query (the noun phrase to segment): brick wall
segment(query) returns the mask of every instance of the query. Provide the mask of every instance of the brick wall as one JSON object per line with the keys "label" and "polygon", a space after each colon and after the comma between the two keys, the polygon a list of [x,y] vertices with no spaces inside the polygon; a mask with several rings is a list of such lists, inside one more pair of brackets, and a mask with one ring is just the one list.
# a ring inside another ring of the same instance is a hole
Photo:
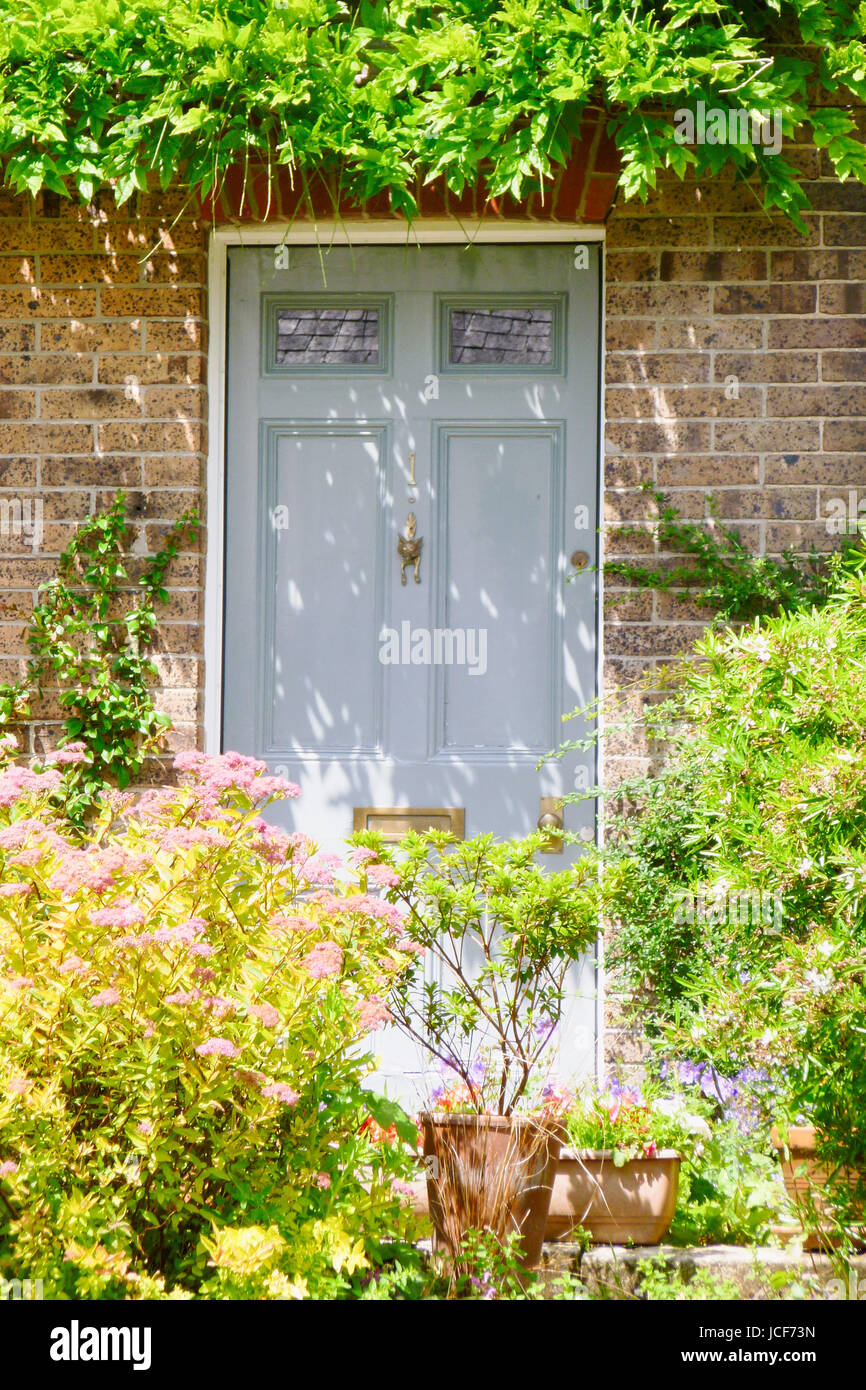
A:
{"label": "brick wall", "polygon": [[[25,620],[32,607],[36,585],[55,574],[57,557],[83,517],[102,508],[121,487],[130,493],[130,514],[141,524],[149,551],[157,550],[164,526],[193,504],[202,507],[205,403],[205,232],[196,218],[182,214],[178,195],[141,197],[136,208],[111,211],[81,208],[49,195],[34,202],[0,194],[0,680],[16,679],[23,666]],[[172,562],[167,577],[171,600],[161,612],[156,657],[162,687],[158,704],[175,722],[173,746],[194,745],[201,719],[202,657],[202,555],[186,552]],[[32,730],[33,750],[52,742],[51,723],[61,715],[55,698],[48,691],[36,713],[43,722]],[[35,500],[42,503],[42,542],[34,545]]]}
{"label": "brick wall", "polygon": [[[762,213],[750,188],[719,178],[701,185],[664,181],[646,206],[616,208],[608,221],[606,276],[605,552],[653,563],[652,503],[639,485],[651,482],[690,520],[707,516],[705,496],[711,492],[726,523],[735,524],[751,549],[765,554],[803,547],[826,550],[839,542],[827,529],[828,500],[866,492],[866,189],[825,176],[817,150],[799,148],[785,152],[804,172],[814,211],[805,215],[809,233],[803,238],[786,222]],[[709,615],[666,594],[625,592],[608,585],[604,625],[605,686],[618,689],[647,669],[657,668],[687,649]],[[610,785],[650,765],[649,751],[638,736],[611,732],[604,744],[606,782]],[[643,1053],[641,1039],[618,1028],[619,1003],[609,1003],[606,1049],[609,1060],[636,1064]],[[617,535],[621,524],[638,527],[637,537]]]}

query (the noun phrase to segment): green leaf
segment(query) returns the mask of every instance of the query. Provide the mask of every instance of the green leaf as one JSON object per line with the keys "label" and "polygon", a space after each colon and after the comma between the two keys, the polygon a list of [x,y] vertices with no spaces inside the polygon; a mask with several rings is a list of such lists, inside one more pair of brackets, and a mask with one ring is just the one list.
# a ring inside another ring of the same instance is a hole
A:
{"label": "green leaf", "polygon": [[394,1126],[399,1137],[414,1148],[417,1142],[417,1125],[396,1102],[373,1092],[365,1093],[365,1104],[376,1123],[386,1130]]}

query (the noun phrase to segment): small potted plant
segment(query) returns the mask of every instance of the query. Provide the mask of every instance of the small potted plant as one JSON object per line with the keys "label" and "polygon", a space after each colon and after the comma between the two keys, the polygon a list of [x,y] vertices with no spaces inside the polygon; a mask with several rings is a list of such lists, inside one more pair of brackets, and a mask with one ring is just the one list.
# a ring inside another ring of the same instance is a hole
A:
{"label": "small potted plant", "polygon": [[[587,860],[557,873],[546,872],[532,858],[544,839],[539,833],[517,841],[497,842],[489,835],[463,841],[432,832],[408,835],[394,853],[377,840],[374,847],[393,872],[387,898],[408,908],[404,923],[408,938],[427,951],[437,967],[420,988],[405,978],[397,981],[388,1002],[396,1023],[446,1069],[451,1084],[435,1091],[419,1118],[427,1178],[428,1200],[437,1246],[456,1258],[468,1231],[489,1231],[504,1243],[516,1233],[520,1257],[527,1268],[539,1261],[558,1145],[549,1116],[524,1113],[535,1071],[560,1017],[569,963],[594,945],[597,931],[597,883],[594,866]],[[375,844],[371,836],[359,836],[361,844]]]}
{"label": "small potted plant", "polygon": [[688,1111],[680,1097],[643,1096],[637,1089],[626,1089],[614,1080],[606,1092],[577,1098],[559,1090],[549,1090],[542,1095],[552,1115],[557,1117],[560,1135],[565,1141],[556,1167],[545,1240],[565,1240],[579,1226],[597,1243],[655,1244],[667,1233],[676,1208],[682,1151],[699,1135],[709,1137],[709,1127],[703,1118]]}

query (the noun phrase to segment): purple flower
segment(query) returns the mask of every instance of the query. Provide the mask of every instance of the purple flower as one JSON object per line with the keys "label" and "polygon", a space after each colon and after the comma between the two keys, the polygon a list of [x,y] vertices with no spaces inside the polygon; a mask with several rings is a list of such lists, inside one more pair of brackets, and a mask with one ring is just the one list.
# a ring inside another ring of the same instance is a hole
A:
{"label": "purple flower", "polygon": [[469,1077],[472,1082],[479,1084],[483,1083],[486,1074],[487,1066],[482,1056],[476,1056],[473,1060],[469,1068]]}

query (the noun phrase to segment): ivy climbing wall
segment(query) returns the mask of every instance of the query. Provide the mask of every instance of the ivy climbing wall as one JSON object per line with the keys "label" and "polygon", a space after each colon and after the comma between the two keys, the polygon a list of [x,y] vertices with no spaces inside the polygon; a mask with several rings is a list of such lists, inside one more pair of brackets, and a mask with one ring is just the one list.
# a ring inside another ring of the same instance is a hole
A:
{"label": "ivy climbing wall", "polygon": [[[179,194],[145,196],[119,213],[94,206],[84,208],[46,193],[33,201],[0,194],[0,680],[14,680],[23,669],[25,628],[37,585],[55,574],[57,558],[83,517],[104,507],[120,487],[129,492],[129,513],[139,528],[135,544],[141,554],[158,550],[164,527],[192,505],[202,507],[205,440],[206,233],[200,220],[184,212]],[[194,746],[201,733],[203,555],[187,551],[173,559],[168,572],[169,601],[160,614],[156,659],[161,685],[158,706],[174,720],[171,748]],[[53,743],[61,712],[54,693],[48,689],[33,712],[32,751]]]}

